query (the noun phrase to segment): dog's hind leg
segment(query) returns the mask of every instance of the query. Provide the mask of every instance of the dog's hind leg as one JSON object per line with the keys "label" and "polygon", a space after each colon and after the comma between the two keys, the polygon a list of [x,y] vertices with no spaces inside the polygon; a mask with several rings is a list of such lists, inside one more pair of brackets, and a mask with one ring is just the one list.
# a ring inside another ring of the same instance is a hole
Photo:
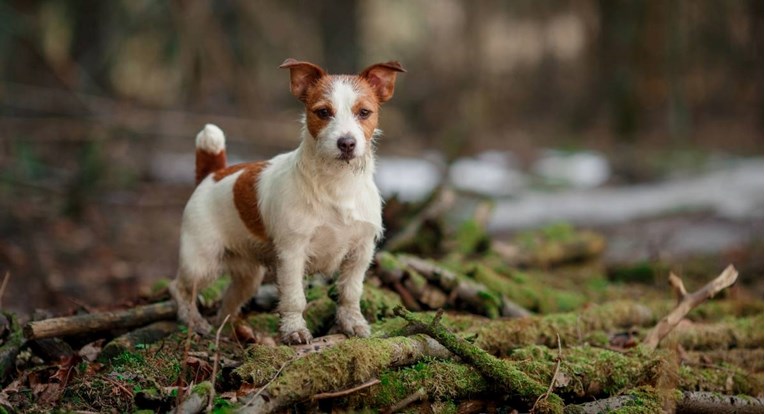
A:
{"label": "dog's hind leg", "polygon": [[221,266],[221,254],[213,243],[205,242],[200,242],[190,237],[182,237],[181,241],[179,269],[176,279],[169,285],[169,291],[178,306],[178,319],[196,332],[202,334],[208,334],[212,328],[208,322],[201,315],[197,307],[194,293],[198,293],[216,278],[220,276]]}
{"label": "dog's hind leg", "polygon": [[222,304],[217,317],[217,323],[222,323],[228,314],[232,320],[238,318],[242,304],[256,293],[264,278],[266,269],[261,265],[256,262],[239,257],[226,258],[226,266],[229,271],[231,279],[231,283],[223,297]]}

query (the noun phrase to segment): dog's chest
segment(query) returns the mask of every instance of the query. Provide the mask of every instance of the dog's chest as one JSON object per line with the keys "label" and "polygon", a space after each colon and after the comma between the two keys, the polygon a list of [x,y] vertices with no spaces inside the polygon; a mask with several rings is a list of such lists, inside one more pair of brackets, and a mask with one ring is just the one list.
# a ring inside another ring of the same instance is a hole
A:
{"label": "dog's chest", "polygon": [[335,205],[327,211],[320,225],[316,227],[310,241],[308,251],[313,270],[322,272],[326,274],[336,271],[345,256],[355,248],[373,242],[376,232],[375,226],[352,206],[348,205]]}

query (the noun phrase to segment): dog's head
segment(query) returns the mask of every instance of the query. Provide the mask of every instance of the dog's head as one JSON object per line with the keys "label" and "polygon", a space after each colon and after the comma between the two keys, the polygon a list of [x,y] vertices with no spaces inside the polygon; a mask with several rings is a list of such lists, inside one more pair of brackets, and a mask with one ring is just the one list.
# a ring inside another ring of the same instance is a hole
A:
{"label": "dog's head", "polygon": [[307,130],[316,142],[320,154],[325,157],[347,162],[363,156],[370,151],[378,123],[378,115],[381,104],[389,100],[393,95],[397,72],[406,72],[401,65],[394,61],[372,65],[357,75],[329,75],[320,67],[311,63],[298,61],[290,58],[284,61],[280,67],[290,69],[290,81],[291,91],[305,106],[305,123]]}

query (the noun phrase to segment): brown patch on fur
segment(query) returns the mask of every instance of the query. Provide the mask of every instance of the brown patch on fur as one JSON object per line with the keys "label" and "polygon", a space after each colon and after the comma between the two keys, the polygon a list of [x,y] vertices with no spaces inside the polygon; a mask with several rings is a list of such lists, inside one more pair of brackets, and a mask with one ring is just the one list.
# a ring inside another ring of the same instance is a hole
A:
{"label": "brown patch on fur", "polygon": [[219,171],[221,174],[220,179],[217,172],[215,176],[216,181],[239,171],[243,171],[236,180],[233,187],[233,191],[234,203],[241,219],[252,234],[257,238],[264,240],[268,239],[263,221],[262,221],[258,204],[257,184],[261,171],[269,165],[267,161],[238,164]]}
{"label": "brown patch on fur", "polygon": [[305,98],[306,118],[306,125],[309,132],[315,140],[321,130],[323,130],[330,121],[330,119],[322,119],[314,112],[320,108],[327,108],[331,114],[335,114],[335,108],[332,107],[329,97],[332,89],[332,84],[336,76],[324,76],[317,80],[306,92]]}
{"label": "brown patch on fur", "polygon": [[217,182],[229,176],[256,163],[245,163],[237,164],[215,171],[213,178]]}
{"label": "brown patch on fur", "polygon": [[[378,120],[379,104],[375,98],[374,100],[374,95],[368,95],[364,94],[353,106],[352,111],[357,117],[364,132],[365,139],[368,141],[372,140],[375,130],[378,124]],[[361,109],[366,109],[372,112],[366,119],[361,119],[358,114]]]}
{"label": "brown patch on fur", "polygon": [[264,168],[268,166],[268,161],[259,161],[236,164],[218,170],[214,172],[213,179],[217,182],[238,172],[243,171],[241,175],[237,178],[232,188],[235,206],[241,219],[250,232],[257,238],[264,240],[268,239],[258,205],[257,184],[260,174]]}
{"label": "brown patch on fur", "polygon": [[220,151],[217,155],[202,149],[197,149],[196,151],[195,176],[197,185],[208,175],[213,172],[223,169],[226,165],[226,154],[225,150]]}

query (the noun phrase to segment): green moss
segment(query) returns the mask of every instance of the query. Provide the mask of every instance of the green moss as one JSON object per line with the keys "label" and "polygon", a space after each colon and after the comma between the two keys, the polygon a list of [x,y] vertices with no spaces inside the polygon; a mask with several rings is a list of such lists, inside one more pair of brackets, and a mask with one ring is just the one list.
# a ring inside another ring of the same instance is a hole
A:
{"label": "green moss", "polygon": [[214,389],[212,383],[209,381],[204,381],[192,387],[191,392],[200,396],[207,398],[211,394]]}
{"label": "green moss", "polygon": [[328,297],[326,296],[308,303],[304,315],[306,325],[310,332],[315,336],[325,335],[334,324],[336,309],[336,303]]}
{"label": "green moss", "polygon": [[259,345],[255,345],[248,348],[243,358],[242,365],[235,370],[235,374],[241,379],[256,386],[262,386],[274,377],[278,370],[288,361],[294,358],[296,354],[294,350],[287,346],[280,346],[272,347]]}
{"label": "green moss", "polygon": [[[597,340],[604,340],[603,334],[589,335],[593,332],[607,331],[621,327],[640,326],[653,323],[654,319],[650,310],[634,302],[612,302],[597,306],[593,306],[580,312],[560,313],[519,319],[491,321],[467,331],[479,335],[475,344],[493,354],[503,354],[513,348],[533,344],[543,344],[549,347],[557,347],[557,333],[565,347]],[[590,342],[595,345],[607,345],[603,342]]]}
{"label": "green moss", "polygon": [[460,224],[454,236],[453,240],[456,245],[455,250],[462,254],[468,254],[486,251],[490,245],[490,239],[484,227],[475,220],[471,219],[465,221]]}
{"label": "green moss", "polygon": [[742,394],[749,395],[756,395],[762,391],[763,383],[762,376],[753,374],[731,365],[724,364],[714,367],[697,367],[682,365],[679,369],[679,388],[688,391],[707,391],[730,395]]}
{"label": "green moss", "polygon": [[756,348],[761,347],[764,339],[763,334],[763,314],[739,318],[730,318],[714,323],[696,324],[690,329],[676,328],[662,342],[662,346],[669,347],[680,343],[685,350],[702,350],[727,349],[733,344],[740,348]]}
{"label": "green moss", "polygon": [[376,376],[383,370],[402,362],[398,357],[407,354],[407,360],[416,360],[421,351],[424,337],[400,337],[385,339],[367,339],[351,338],[321,352],[309,354],[290,363],[268,387],[267,391],[269,396],[287,404],[301,400],[317,393],[340,389],[364,382]]}
{"label": "green moss", "polygon": [[489,266],[481,263],[473,263],[468,265],[466,273],[476,281],[482,284],[492,291],[504,295],[513,302],[529,310],[544,313],[549,313],[563,311],[569,311],[579,308],[587,301],[582,294],[575,291],[551,288],[529,277],[529,275],[515,270],[505,269],[506,274],[501,274]]}
{"label": "green moss", "polygon": [[157,294],[159,293],[167,290],[171,282],[171,280],[167,278],[160,278],[153,283],[149,291],[153,294]]}
{"label": "green moss", "polygon": [[429,400],[438,402],[459,400],[468,397],[475,397],[488,393],[491,389],[489,385],[475,369],[467,365],[454,362],[430,360],[421,362],[413,366],[399,369],[388,369],[379,374],[380,384],[372,387],[348,398],[346,402],[348,408],[353,409],[364,407],[379,408],[385,408],[393,405],[422,388],[427,393]]}
{"label": "green moss", "polygon": [[221,300],[225,291],[230,284],[230,280],[229,276],[224,276],[217,279],[199,293],[198,298],[199,296],[200,306],[208,308],[213,307],[217,302]]}
{"label": "green moss", "polygon": [[394,271],[401,270],[402,266],[394,254],[386,251],[379,251],[376,256],[377,262],[380,267],[381,268],[386,271]]}
{"label": "green moss", "polygon": [[247,316],[247,321],[250,326],[256,331],[271,334],[277,334],[279,326],[279,318],[278,314],[274,313],[260,313]]}
{"label": "green moss", "polygon": [[371,324],[384,318],[393,316],[393,309],[402,304],[399,296],[393,292],[386,289],[376,287],[366,283],[360,303],[362,313]]}

